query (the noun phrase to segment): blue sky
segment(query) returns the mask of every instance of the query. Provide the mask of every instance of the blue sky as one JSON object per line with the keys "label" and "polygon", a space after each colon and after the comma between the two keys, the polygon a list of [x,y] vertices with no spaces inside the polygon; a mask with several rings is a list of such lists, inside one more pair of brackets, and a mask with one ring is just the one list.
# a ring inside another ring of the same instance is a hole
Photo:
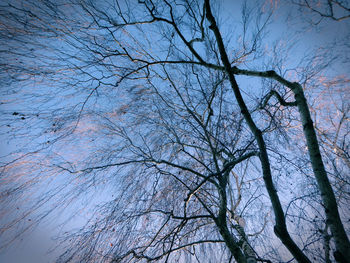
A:
{"label": "blue sky", "polygon": [[[280,41],[281,50],[288,49],[289,53],[284,62],[289,68],[295,68],[305,55],[333,42],[338,41],[349,34],[349,22],[345,21],[340,23],[325,19],[317,28],[310,27],[305,21],[307,17],[298,12],[282,1],[276,1],[276,12],[273,17],[267,33],[261,45],[269,49],[276,41]],[[33,263],[47,262],[48,258],[42,255],[47,245],[51,243],[56,231],[63,231],[84,222],[91,213],[88,209],[76,217],[74,221],[61,229],[56,227],[57,212],[50,217],[49,222],[45,222],[36,229],[30,236],[22,253],[18,253],[20,249],[12,247],[7,254],[0,256],[0,261],[9,262],[29,262],[28,258],[37,248],[39,259],[33,259]],[[87,103],[86,112],[87,116],[83,116],[77,128],[77,135],[74,141],[68,141],[73,144],[68,146],[66,142],[56,144],[56,156],[52,157],[55,161],[64,163],[68,158],[73,166],[83,160],[89,161],[89,153],[93,152],[97,142],[93,142],[90,137],[84,135],[103,134],[98,132],[94,120],[88,117],[89,108],[94,106],[94,98]],[[16,123],[22,115],[13,115],[13,112],[18,112],[27,118],[27,113],[38,105],[28,105],[28,101],[23,100],[15,94],[12,99],[14,103],[5,103],[0,105],[0,110],[6,114],[4,118],[5,122],[1,127],[1,155],[5,155],[10,152],[17,149],[17,144],[34,146],[36,141],[26,141],[26,133],[8,143],[7,141],[12,138],[11,129],[16,129]],[[54,109],[57,105],[73,104],[77,101],[81,101],[90,92],[84,91],[80,98],[74,93],[60,93],[59,87],[54,86],[42,88],[39,78],[31,91],[39,93],[44,91],[53,98],[48,103],[42,102],[41,106],[46,107],[52,104]],[[241,1],[226,1],[222,2],[221,20],[223,25],[222,32],[235,32],[240,25],[240,7]],[[50,127],[44,130],[49,134],[36,138],[38,144],[54,136],[55,125],[59,122],[60,109],[51,115],[50,111],[43,107],[40,111],[40,128],[31,127],[29,131],[33,134],[42,132],[41,127]],[[237,77],[239,83],[244,89],[245,97],[253,102],[254,98],[260,95],[261,91],[256,89],[260,82],[251,78]],[[343,50],[334,48],[333,52],[340,54],[339,61],[335,61],[331,69],[326,72],[330,75],[337,74],[349,74],[349,67],[347,67],[347,54],[342,55]],[[68,208],[57,222],[64,221],[67,214],[74,210],[78,211],[81,206],[88,203],[92,200],[97,204],[102,196],[97,198],[93,190],[84,200],[80,200],[73,206]],[[74,181],[58,174],[53,178],[49,187],[53,187],[56,181],[68,182],[67,187],[63,192],[73,186]],[[115,94],[109,92],[107,87],[101,95],[110,95],[101,100],[107,105],[98,105],[98,109],[110,109],[109,103]],[[244,63],[239,67],[247,67],[252,68],[256,66],[256,61]],[[267,63],[275,54],[271,54],[263,57],[258,61]],[[50,162],[46,167],[42,167],[42,173],[50,172]],[[71,107],[72,116],[78,111],[80,107]],[[64,127],[72,127],[74,123],[67,120]],[[25,205],[28,200],[17,200],[17,203]],[[330,50],[329,49],[321,50],[320,57]],[[109,138],[98,138],[97,141],[106,142]],[[96,84],[90,81],[87,85],[91,88]],[[22,173],[34,176],[36,175],[23,170]],[[33,195],[40,194],[40,188],[36,188],[38,192],[34,191]],[[237,40],[234,36],[231,41],[233,46]],[[291,78],[298,78],[295,74],[291,71]],[[45,152],[37,158],[44,158]],[[31,169],[29,163],[24,169]],[[290,50],[289,46],[292,41],[294,44]],[[42,226],[47,226],[48,229],[43,230]],[[119,97],[121,103],[125,98]],[[27,247],[28,243],[35,248]],[[56,94],[63,97],[55,98]],[[6,127],[8,122],[12,127]],[[263,68],[261,64],[256,67]],[[29,101],[35,102],[35,98]],[[49,49],[46,54],[50,55]],[[8,97],[1,101],[8,100]],[[307,58],[304,63],[308,63]],[[41,60],[40,65],[44,65]],[[32,88],[27,85],[27,89]],[[106,193],[110,193],[108,188]],[[72,155],[68,154],[71,150]],[[73,76],[69,74],[65,76]]]}

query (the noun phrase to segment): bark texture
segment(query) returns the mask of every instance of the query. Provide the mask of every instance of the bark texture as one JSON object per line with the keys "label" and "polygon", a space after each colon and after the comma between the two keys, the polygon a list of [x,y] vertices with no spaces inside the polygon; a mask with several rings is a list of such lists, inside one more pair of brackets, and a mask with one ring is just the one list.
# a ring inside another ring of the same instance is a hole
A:
{"label": "bark texture", "polygon": [[276,190],[273,183],[269,160],[264,139],[263,138],[262,133],[255,124],[243,99],[231,67],[223,42],[221,35],[211,11],[209,0],[205,0],[206,17],[210,24],[209,28],[212,30],[215,36],[219,50],[220,56],[225,70],[228,75],[231,86],[239,106],[244,117],[258,144],[260,153],[260,157],[263,173],[263,177],[274,211],[276,224],[274,229],[276,234],[298,262],[311,262],[307,257],[295,243],[290,236],[287,229],[283,210]]}
{"label": "bark texture", "polygon": [[274,79],[292,90],[294,94],[299,113],[300,114],[303,127],[303,131],[306,141],[314,175],[320,192],[325,211],[327,222],[331,231],[332,237],[334,240],[336,248],[334,255],[335,259],[339,262],[350,262],[350,243],[340,217],[336,200],[333,190],[327,175],[321,154],[319,149],[319,145],[315,130],[305,95],[304,94],[302,86],[298,83],[289,81],[280,76],[274,70],[261,72],[259,71],[253,71],[238,69],[236,66],[230,69],[234,74],[250,76],[254,76]]}
{"label": "bark texture", "polygon": [[336,252],[334,253],[335,259],[339,262],[350,262],[350,243],[342,223],[341,221],[335,196],[326,172],[320,151],[318,141],[309,109],[302,87],[299,83],[293,83],[294,87],[293,90],[301,118],[303,127],[303,131],[305,136],[313,171],[318,185],[325,210],[327,221],[336,245]]}

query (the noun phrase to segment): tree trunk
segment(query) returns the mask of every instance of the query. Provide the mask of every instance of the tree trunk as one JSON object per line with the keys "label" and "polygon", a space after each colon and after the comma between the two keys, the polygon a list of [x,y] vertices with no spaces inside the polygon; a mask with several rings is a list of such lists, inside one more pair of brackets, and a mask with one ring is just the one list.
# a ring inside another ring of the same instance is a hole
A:
{"label": "tree trunk", "polygon": [[242,244],[241,248],[242,246],[243,251],[247,258],[247,263],[257,263],[256,256],[254,251],[250,245],[249,242],[247,235],[245,233],[244,227],[238,224],[237,229],[241,237]]}
{"label": "tree trunk", "polygon": [[227,226],[227,221],[226,217],[227,209],[227,198],[226,191],[227,181],[227,177],[229,172],[225,172],[227,173],[223,175],[222,174],[220,179],[219,180],[219,187],[220,205],[218,217],[215,220],[215,222],[219,230],[219,231],[231,253],[238,263],[248,263],[246,257],[237,242],[232,235]]}
{"label": "tree trunk", "polygon": [[269,195],[272,205],[274,211],[276,224],[274,229],[276,234],[298,262],[305,262],[312,263],[295,243],[290,236],[287,229],[283,210],[276,190],[273,183],[269,161],[265,143],[261,132],[255,124],[243,99],[233,73],[231,67],[223,42],[221,35],[211,11],[209,0],[205,0],[206,17],[210,24],[209,28],[213,31],[217,42],[220,54],[221,60],[228,75],[231,86],[242,113],[251,131],[254,135],[257,141],[260,152],[260,157],[263,173],[263,177],[267,191]]}
{"label": "tree trunk", "polygon": [[301,118],[303,127],[303,131],[305,136],[313,171],[318,185],[325,210],[327,221],[332,233],[336,247],[336,252],[334,253],[335,259],[339,262],[350,262],[350,243],[342,223],[341,221],[335,196],[327,175],[319,148],[318,142],[307,102],[301,85],[293,82],[294,86],[293,90]]}
{"label": "tree trunk", "polygon": [[328,178],[323,162],[322,157],[320,153],[319,146],[315,130],[307,102],[302,87],[299,83],[289,81],[280,76],[273,70],[264,72],[243,70],[234,67],[230,70],[235,74],[275,79],[279,82],[292,90],[295,96],[296,104],[300,114],[303,127],[303,131],[305,136],[313,171],[321,196],[325,210],[326,218],[336,245],[336,249],[334,256],[337,261],[342,263],[350,262],[350,243],[339,215],[338,208],[334,193]]}

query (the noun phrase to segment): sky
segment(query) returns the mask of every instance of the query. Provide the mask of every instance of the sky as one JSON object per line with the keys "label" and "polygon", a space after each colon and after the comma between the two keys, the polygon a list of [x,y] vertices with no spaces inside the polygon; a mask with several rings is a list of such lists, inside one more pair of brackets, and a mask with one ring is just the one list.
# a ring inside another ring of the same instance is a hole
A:
{"label": "sky", "polygon": [[[333,41],[338,40],[349,33],[349,22],[340,23],[329,20],[322,22],[316,30],[310,29],[305,21],[308,17],[297,12],[288,12],[291,10],[289,5],[282,1],[276,1],[276,14],[273,18],[273,22],[269,26],[269,31],[263,44],[269,46],[276,40],[281,39],[287,43],[291,40],[295,39],[295,43],[288,59],[290,65],[296,65],[308,52]],[[67,229],[78,226],[85,220],[83,215],[79,215],[75,221],[62,228],[58,227],[55,221],[59,215],[54,213],[55,216],[51,216],[49,220],[40,225],[28,236],[28,240],[16,247],[11,247],[2,254],[0,254],[0,262],[29,263],[34,262],[39,263],[50,262],[54,254],[46,255],[47,248],[56,241],[51,238],[58,232],[63,232]],[[223,8],[222,21],[234,21],[233,24],[238,26],[240,13],[240,1],[231,1],[225,0],[222,4]],[[16,149],[16,140],[11,143],[7,143],[8,139],[11,135],[8,128],[3,125],[1,134],[0,147],[2,156]],[[349,74],[349,68],[342,65],[336,62],[333,68],[334,72],[344,74]],[[87,144],[82,137],[71,147],[75,150],[78,147],[82,147]],[[8,104],[0,105],[1,112],[11,113],[15,109],[11,108],[6,108]],[[237,78],[241,85],[246,86],[253,85],[252,82],[247,83],[243,78]],[[94,127],[88,123],[84,123],[82,128],[94,130]],[[228,25],[221,29],[224,31],[235,30]],[[19,144],[23,144],[28,143],[23,139],[19,139]],[[60,217],[60,223],[65,217],[65,213]],[[25,200],[19,200],[19,203],[25,203]],[[64,211],[74,210],[74,207]],[[43,125],[48,124],[43,120]],[[95,203],[99,202],[97,197]],[[59,177],[53,180],[60,180]],[[250,89],[254,91],[254,86]],[[66,149],[64,144],[62,149]],[[5,58],[0,57],[1,61]],[[83,157],[83,154],[77,157]],[[339,52],[337,49],[333,51]],[[346,62],[346,55],[344,61]]]}

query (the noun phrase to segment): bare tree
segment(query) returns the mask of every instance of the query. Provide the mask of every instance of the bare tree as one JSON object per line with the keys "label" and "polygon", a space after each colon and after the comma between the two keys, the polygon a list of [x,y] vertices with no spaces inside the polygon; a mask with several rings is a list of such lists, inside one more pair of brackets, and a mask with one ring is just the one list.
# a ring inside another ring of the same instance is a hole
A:
{"label": "bare tree", "polygon": [[350,8],[348,0],[327,0],[323,1],[305,0],[301,0],[295,1],[291,1],[298,6],[299,6],[300,10],[304,12],[309,12],[313,16],[310,21],[316,25],[323,21],[325,19],[331,19],[335,21],[341,21],[350,18]]}
{"label": "bare tree", "polygon": [[[57,215],[65,206],[70,220],[83,211],[69,212],[73,204],[85,198],[88,218],[83,228],[63,235],[61,243],[66,248],[58,262],[81,261],[93,262],[198,261],[209,260],[223,262],[270,262],[274,260],[287,260],[274,244],[273,231],[296,261],[309,262],[316,253],[291,226],[292,220],[288,213],[299,209],[300,219],[312,221],[308,209],[293,205],[301,198],[294,193],[288,197],[279,195],[281,186],[273,173],[277,168],[269,159],[286,158],[281,146],[271,142],[274,132],[290,126],[282,116],[277,124],[279,111],[269,107],[272,99],[295,115],[297,107],[302,125],[314,177],[308,179],[314,187],[309,200],[322,201],[325,226],[321,242],[326,244],[326,260],[333,249],[336,261],[345,262],[349,257],[350,245],[339,214],[336,199],[323,162],[315,130],[302,85],[288,80],[275,70],[262,70],[264,51],[261,43],[273,13],[261,11],[265,6],[250,7],[246,2],[243,6],[240,30],[230,35],[215,14],[209,1],[83,1],[12,1],[1,4],[1,27],[3,96],[8,98],[2,102],[5,112],[1,121],[16,144],[15,150],[4,156],[1,173],[3,213],[7,215],[0,232],[6,245],[18,239],[25,230],[29,230],[51,215]],[[256,92],[260,94],[256,100],[250,99],[236,79],[238,75],[262,79],[266,88]],[[275,88],[276,84],[286,89],[284,95]],[[19,205],[26,198],[26,205]],[[302,175],[302,169],[295,169]]]}

